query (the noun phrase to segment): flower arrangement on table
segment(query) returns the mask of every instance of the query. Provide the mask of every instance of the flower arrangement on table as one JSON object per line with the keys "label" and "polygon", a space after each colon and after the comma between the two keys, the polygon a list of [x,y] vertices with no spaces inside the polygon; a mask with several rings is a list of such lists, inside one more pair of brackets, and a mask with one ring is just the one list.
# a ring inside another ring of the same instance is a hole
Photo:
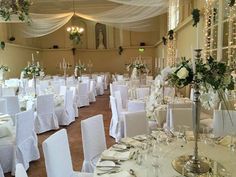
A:
{"label": "flower arrangement on table", "polygon": [[139,61],[135,61],[135,62],[128,65],[127,67],[127,71],[131,71],[129,70],[136,68],[138,72],[139,71],[141,71],[139,72],[144,73],[147,67],[147,65]]}
{"label": "flower arrangement on table", "polygon": [[21,74],[21,78],[31,78],[40,76],[43,77],[45,75],[42,67],[37,64],[38,65],[34,64],[30,64],[32,65],[29,65],[23,69]]}
{"label": "flower arrangement on table", "polygon": [[0,71],[3,72],[10,72],[10,71],[9,67],[5,65],[1,65],[0,67]]}
{"label": "flower arrangement on table", "polygon": [[25,21],[29,22],[29,8],[31,4],[31,1],[29,0],[1,0],[0,3],[0,16],[6,21],[10,21],[12,15],[17,15],[19,20],[21,21]]}
{"label": "flower arrangement on table", "polygon": [[[216,60],[210,56],[204,64],[202,59],[196,61],[195,66],[192,65],[189,60],[183,59],[178,66],[174,71],[174,72],[169,75],[169,80],[172,85],[178,87],[176,88],[181,88],[185,86],[193,83],[194,79],[194,74],[195,72],[195,80],[200,86],[200,94],[201,92],[200,100],[203,106],[208,109],[215,108],[216,104],[220,101],[225,101],[225,90],[234,90],[234,83],[233,78],[231,75],[231,68],[224,63]],[[194,72],[193,67],[197,70]]]}
{"label": "flower arrangement on table", "polygon": [[75,67],[75,69],[74,73],[77,78],[77,72],[79,71],[80,76],[81,75],[82,71],[86,71],[86,67],[85,64],[81,64],[79,61],[79,65],[78,63]]}

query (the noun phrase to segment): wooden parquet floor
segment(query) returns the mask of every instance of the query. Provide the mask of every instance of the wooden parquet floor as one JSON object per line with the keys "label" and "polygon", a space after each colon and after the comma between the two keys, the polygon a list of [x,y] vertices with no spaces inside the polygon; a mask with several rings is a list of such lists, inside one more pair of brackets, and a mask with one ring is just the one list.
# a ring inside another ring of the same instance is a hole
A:
{"label": "wooden parquet floor", "polygon": [[[83,160],[83,151],[81,135],[81,120],[85,119],[92,116],[99,114],[102,114],[104,119],[104,125],[106,137],[107,145],[107,147],[110,147],[115,142],[114,139],[109,136],[109,128],[111,117],[111,111],[109,107],[109,93],[107,90],[104,95],[96,97],[96,102],[91,104],[87,107],[80,108],[79,111],[79,118],[76,118],[76,121],[66,127],[60,127],[67,129],[67,131],[69,139],[70,148],[73,164],[74,170],[76,171],[80,171],[82,166]],[[42,142],[48,137],[52,134],[56,132],[57,131],[50,131],[45,133],[38,135],[39,148],[40,152],[40,159],[34,162],[32,162],[31,161],[29,170],[27,172],[29,176],[30,177],[47,177],[46,172],[44,158],[42,150]],[[5,174],[5,177],[9,177],[12,176],[8,173],[9,174]]]}

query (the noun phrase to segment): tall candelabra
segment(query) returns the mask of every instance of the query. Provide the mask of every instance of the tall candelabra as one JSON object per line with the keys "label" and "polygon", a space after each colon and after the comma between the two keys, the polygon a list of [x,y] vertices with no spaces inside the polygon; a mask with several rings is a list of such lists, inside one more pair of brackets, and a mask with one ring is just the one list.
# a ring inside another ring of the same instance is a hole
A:
{"label": "tall candelabra", "polygon": [[60,62],[59,66],[60,64],[60,69],[64,70],[63,71],[64,78],[65,84],[66,86],[67,84],[67,71],[70,67],[70,65],[68,62],[67,64],[65,58],[63,58],[62,63]]}

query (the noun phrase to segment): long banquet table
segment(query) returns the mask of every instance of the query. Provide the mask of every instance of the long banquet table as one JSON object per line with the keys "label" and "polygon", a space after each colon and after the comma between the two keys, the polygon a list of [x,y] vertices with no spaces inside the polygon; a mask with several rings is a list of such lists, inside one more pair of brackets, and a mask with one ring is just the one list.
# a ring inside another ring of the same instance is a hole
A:
{"label": "long banquet table", "polygon": [[[178,157],[184,155],[190,155],[193,153],[193,149],[194,141],[183,141],[175,138],[172,142],[166,143],[158,143],[158,151],[159,155],[158,160],[159,167],[157,171],[153,163],[155,159],[153,153],[148,150],[140,151],[143,153],[141,163],[141,164],[136,162],[138,161],[133,158],[128,159],[130,160],[123,161],[119,161],[120,165],[120,172],[116,173],[107,173],[103,175],[99,175],[97,174],[102,173],[105,171],[100,168],[95,169],[94,177],[102,176],[107,177],[109,176],[114,177],[132,176],[137,177],[157,177],[155,176],[162,177],[181,177],[181,175],[174,170],[172,166],[172,161]],[[236,176],[236,152],[231,150],[226,146],[220,145],[213,143],[206,144],[203,142],[199,142],[199,152],[200,156],[204,156],[218,162],[225,167],[226,170],[218,171],[217,173],[225,177],[232,177]],[[218,177],[215,172],[217,168],[215,163],[212,168],[213,168],[212,173],[206,174],[210,177]],[[104,160],[102,155],[100,160],[97,164],[97,166]],[[131,148],[135,150],[141,148]],[[131,168],[134,173],[130,173]],[[117,158],[113,157],[112,161]],[[112,147],[108,150],[112,151]],[[230,172],[226,175],[226,171]],[[197,177],[203,177],[202,175]]]}

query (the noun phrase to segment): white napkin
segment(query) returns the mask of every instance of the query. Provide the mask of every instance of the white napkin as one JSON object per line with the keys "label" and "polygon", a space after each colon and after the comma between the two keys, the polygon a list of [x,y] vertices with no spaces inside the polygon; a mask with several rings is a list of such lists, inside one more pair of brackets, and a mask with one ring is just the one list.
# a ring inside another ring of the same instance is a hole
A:
{"label": "white napkin", "polygon": [[231,144],[231,136],[228,135],[226,136],[222,139],[219,141],[219,144],[223,146],[227,146]]}
{"label": "white napkin", "polygon": [[144,145],[146,144],[141,142],[128,137],[124,138],[122,138],[121,141],[122,142],[126,144],[130,145],[134,147],[141,147],[146,146]]}
{"label": "white napkin", "polygon": [[129,160],[134,152],[134,151],[118,152],[109,150],[105,150],[102,154],[101,157],[102,159],[113,160]]}
{"label": "white napkin", "polygon": [[120,172],[112,174],[107,174],[101,175],[104,177],[132,177],[132,176],[129,172],[125,171],[120,171]]}

